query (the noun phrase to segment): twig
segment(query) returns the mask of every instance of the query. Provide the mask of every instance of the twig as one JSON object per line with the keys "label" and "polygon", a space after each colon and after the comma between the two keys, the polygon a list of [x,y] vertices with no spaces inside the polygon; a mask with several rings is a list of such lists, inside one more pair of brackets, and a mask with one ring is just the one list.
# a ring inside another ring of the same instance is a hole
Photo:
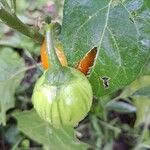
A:
{"label": "twig", "polygon": [[99,120],[100,124],[106,128],[111,130],[118,134],[122,133],[121,132],[121,129],[118,128],[109,124],[108,123],[101,120]]}
{"label": "twig", "polygon": [[11,9],[9,5],[6,0],[0,0],[0,4],[9,12],[11,12]]}
{"label": "twig", "polygon": [[16,16],[7,11],[4,7],[3,9],[3,6],[0,5],[0,19],[6,24],[10,27],[16,30],[29,37],[40,43],[42,43],[43,39],[43,35],[42,35],[35,29],[30,27],[25,24]]}
{"label": "twig", "polygon": [[23,68],[19,70],[13,74],[11,75],[6,79],[4,81],[0,81],[0,83],[3,82],[7,82],[5,81],[11,80],[16,76],[23,72],[25,72],[31,69],[33,69],[37,67],[41,66],[41,63],[37,63],[39,64],[36,64],[29,66]]}

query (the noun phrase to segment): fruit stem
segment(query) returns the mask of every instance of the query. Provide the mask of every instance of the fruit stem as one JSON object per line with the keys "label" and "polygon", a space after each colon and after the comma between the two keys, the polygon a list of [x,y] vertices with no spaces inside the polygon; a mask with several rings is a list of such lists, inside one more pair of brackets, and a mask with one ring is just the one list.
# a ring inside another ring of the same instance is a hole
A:
{"label": "fruit stem", "polygon": [[62,66],[57,56],[56,51],[54,47],[54,25],[56,24],[52,23],[51,24],[47,24],[46,29],[46,41],[47,49],[48,59],[49,67],[51,64],[51,69],[61,69],[62,67]]}

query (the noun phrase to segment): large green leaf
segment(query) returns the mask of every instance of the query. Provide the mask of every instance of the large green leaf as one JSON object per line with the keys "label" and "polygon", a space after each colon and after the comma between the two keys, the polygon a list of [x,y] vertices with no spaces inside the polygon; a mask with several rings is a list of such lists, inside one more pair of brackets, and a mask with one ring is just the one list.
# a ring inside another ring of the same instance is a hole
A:
{"label": "large green leaf", "polygon": [[[63,41],[66,55],[67,55],[69,61],[69,65],[74,67],[79,61],[92,47],[97,46],[98,48],[97,56],[89,78],[90,81],[93,87],[94,94],[97,96],[101,96],[109,93],[132,82],[139,74],[150,54],[150,0],[66,0],[64,8],[64,16],[62,28],[61,39]],[[109,88],[106,89],[103,85],[103,81],[99,79],[105,76],[110,78],[109,83]]]}
{"label": "large green leaf", "polygon": [[87,145],[83,143],[81,143],[75,139],[74,134],[73,128],[54,129],[40,118],[35,111],[31,110],[33,111],[20,112],[16,112],[13,114],[17,120],[19,129],[21,131],[32,139],[42,144],[46,147],[51,150],[55,150],[59,149],[64,150],[83,150],[87,148]]}
{"label": "large green leaf", "polygon": [[8,48],[1,48],[0,51],[0,124],[2,123],[4,126],[6,122],[6,111],[13,107],[15,102],[14,95],[16,89],[20,83],[24,75],[24,72],[18,72],[18,70],[22,69],[23,65],[24,67],[24,62],[22,58],[15,52],[12,49]]}

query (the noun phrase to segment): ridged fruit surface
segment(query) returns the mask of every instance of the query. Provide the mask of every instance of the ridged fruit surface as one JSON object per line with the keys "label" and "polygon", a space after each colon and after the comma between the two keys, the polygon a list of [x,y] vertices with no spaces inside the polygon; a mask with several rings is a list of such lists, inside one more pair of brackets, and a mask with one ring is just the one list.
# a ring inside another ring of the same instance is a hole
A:
{"label": "ridged fruit surface", "polygon": [[44,72],[44,73],[39,79],[36,83],[33,94],[32,99],[32,101],[36,110],[41,117],[42,118],[53,126],[57,128],[59,128],[63,126],[74,126],[78,125],[79,121],[80,121],[85,118],[90,109],[91,108],[93,95],[91,86],[86,76],[76,69],[68,67],[63,67],[63,71],[58,72],[57,71],[55,76],[55,73],[50,73],[48,81],[46,78],[47,71]]}

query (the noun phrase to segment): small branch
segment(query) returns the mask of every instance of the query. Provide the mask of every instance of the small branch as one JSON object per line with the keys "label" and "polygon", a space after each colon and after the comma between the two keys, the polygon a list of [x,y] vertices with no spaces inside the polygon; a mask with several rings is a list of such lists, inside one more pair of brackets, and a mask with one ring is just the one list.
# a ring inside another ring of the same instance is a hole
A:
{"label": "small branch", "polygon": [[6,79],[5,78],[5,83],[7,80],[11,80],[16,76],[23,72],[25,72],[29,70],[33,69],[37,67],[40,67],[41,65],[41,63],[39,63],[29,66],[23,68],[14,73],[15,74],[10,75],[10,77]]}
{"label": "small branch", "polygon": [[42,35],[35,29],[30,27],[25,24],[14,15],[13,15],[6,10],[0,5],[0,18],[5,24],[14,29],[31,38],[36,41],[40,43],[42,43],[43,39],[43,35]]}
{"label": "small branch", "polygon": [[11,9],[9,5],[6,0],[0,0],[0,4],[2,4],[5,9],[9,12],[11,12]]}
{"label": "small branch", "polygon": [[118,128],[109,124],[108,123],[101,120],[99,120],[100,124],[106,128],[107,128],[113,131],[118,134],[122,133],[121,132],[121,129]]}

